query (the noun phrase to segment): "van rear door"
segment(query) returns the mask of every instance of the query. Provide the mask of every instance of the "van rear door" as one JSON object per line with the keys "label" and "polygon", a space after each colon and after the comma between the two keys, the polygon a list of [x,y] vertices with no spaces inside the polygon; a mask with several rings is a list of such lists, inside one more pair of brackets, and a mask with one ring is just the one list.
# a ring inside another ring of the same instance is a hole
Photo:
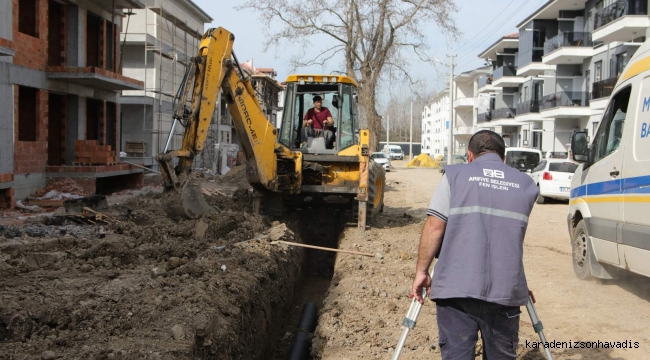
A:
{"label": "van rear door", "polygon": [[650,203],[650,76],[646,76],[642,81],[638,96],[632,96],[639,101],[630,110],[631,116],[628,120],[625,139],[628,144],[625,150],[624,176],[622,188],[624,203],[623,201],[621,242],[619,246],[619,252],[622,256],[622,261],[633,271],[650,277],[650,216],[648,216],[648,207]]}
{"label": "van rear door", "polygon": [[604,114],[601,123],[592,143],[591,159],[593,164],[587,169],[586,199],[590,207],[591,218],[584,218],[591,238],[594,252],[599,261],[617,265],[620,264],[618,251],[619,225],[621,206],[620,200],[623,158],[623,153],[625,142],[621,141],[628,110],[631,88],[629,86],[620,90],[612,97]]}

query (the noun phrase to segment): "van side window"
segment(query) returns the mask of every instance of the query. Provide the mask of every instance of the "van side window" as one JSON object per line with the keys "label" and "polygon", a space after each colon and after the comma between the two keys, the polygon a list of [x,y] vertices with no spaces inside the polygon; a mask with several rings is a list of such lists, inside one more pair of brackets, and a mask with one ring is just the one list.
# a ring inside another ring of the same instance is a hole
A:
{"label": "van side window", "polygon": [[626,117],[629,100],[631,92],[631,87],[627,87],[614,96],[610,102],[602,118],[602,123],[597,132],[592,145],[593,151],[593,163],[597,162],[617,150],[620,144],[621,138],[623,133],[624,123]]}

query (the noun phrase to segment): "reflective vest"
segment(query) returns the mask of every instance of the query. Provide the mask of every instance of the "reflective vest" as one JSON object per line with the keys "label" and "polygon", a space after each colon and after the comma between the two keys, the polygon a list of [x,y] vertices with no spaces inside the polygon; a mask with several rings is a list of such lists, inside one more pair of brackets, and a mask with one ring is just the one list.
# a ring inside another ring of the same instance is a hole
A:
{"label": "reflective vest", "polygon": [[452,298],[473,298],[510,306],[519,306],[527,303],[528,289],[523,264],[523,243],[529,217],[538,193],[538,189],[531,177],[503,163],[502,159],[496,154],[489,153],[475,159],[472,163],[450,166],[445,170],[450,187],[450,206],[446,229],[435,270],[431,294],[431,299]]}

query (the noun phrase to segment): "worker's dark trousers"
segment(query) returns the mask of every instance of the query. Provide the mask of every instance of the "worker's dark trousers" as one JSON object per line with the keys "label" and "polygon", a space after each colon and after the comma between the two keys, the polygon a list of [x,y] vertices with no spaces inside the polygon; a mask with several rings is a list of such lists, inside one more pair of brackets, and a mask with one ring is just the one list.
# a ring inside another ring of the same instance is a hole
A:
{"label": "worker's dark trousers", "polygon": [[519,306],[505,306],[476,299],[464,298],[436,300],[437,320],[439,331],[439,345],[443,360],[474,360],[475,348],[478,338],[478,333],[480,330],[483,346],[483,359],[493,360],[502,359],[515,359],[518,339],[519,322],[521,311]]}
{"label": "worker's dark trousers", "polygon": [[302,128],[302,136],[301,138],[302,142],[307,142],[309,137],[324,137],[327,150],[333,148],[334,134],[329,130],[314,129],[314,128],[306,126]]}

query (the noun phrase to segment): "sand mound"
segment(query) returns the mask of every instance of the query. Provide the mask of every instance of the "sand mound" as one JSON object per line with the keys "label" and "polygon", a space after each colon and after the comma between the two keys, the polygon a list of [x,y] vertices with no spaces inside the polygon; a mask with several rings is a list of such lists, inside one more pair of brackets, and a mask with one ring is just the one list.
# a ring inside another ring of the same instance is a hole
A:
{"label": "sand mound", "polygon": [[434,168],[438,168],[439,164],[440,163],[432,159],[429,155],[422,153],[412,160],[405,166],[410,167],[419,167]]}

